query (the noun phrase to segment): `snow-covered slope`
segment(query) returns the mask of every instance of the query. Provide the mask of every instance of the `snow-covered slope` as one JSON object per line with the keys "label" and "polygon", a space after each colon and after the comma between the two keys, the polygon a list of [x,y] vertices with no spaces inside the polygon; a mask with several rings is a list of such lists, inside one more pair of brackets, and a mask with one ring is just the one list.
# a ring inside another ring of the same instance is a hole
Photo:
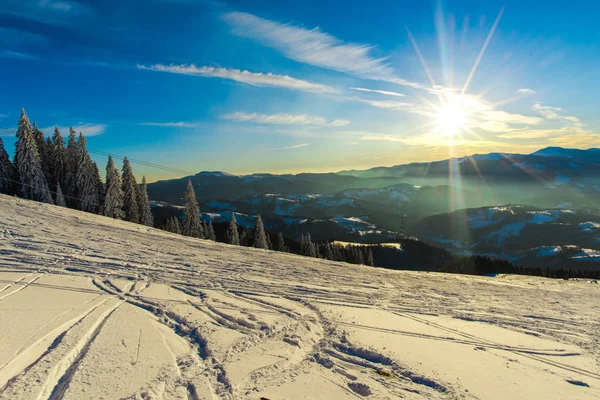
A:
{"label": "snow-covered slope", "polygon": [[0,399],[142,399],[239,399],[464,398],[495,399],[518,398],[600,398],[600,352],[597,339],[600,289],[598,284],[511,276],[492,278],[381,270],[181,237],[154,229],[0,195]]}

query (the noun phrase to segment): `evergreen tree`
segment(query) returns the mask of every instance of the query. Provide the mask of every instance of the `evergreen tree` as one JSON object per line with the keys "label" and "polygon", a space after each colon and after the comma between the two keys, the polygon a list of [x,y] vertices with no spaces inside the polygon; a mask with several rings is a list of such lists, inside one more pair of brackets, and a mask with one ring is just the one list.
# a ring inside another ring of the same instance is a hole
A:
{"label": "evergreen tree", "polygon": [[67,155],[67,151],[65,147],[65,142],[63,137],[62,137],[58,128],[55,128],[54,134],[52,138],[51,157],[52,155],[52,166],[53,176],[55,184],[65,187],[66,183]]}
{"label": "evergreen tree", "polygon": [[51,147],[49,147],[43,132],[38,128],[34,121],[33,130],[33,134],[37,145],[41,163],[42,169],[47,183],[53,182],[52,171]]}
{"label": "evergreen tree", "polygon": [[372,251],[370,248],[368,248],[365,259],[365,265],[370,266],[374,266],[373,252]]}
{"label": "evergreen tree", "polygon": [[240,239],[236,222],[235,214],[236,213],[232,212],[231,220],[226,233],[226,241],[228,244],[235,245],[240,245]]}
{"label": "evergreen tree", "polygon": [[315,252],[315,256],[313,257],[320,258],[321,258],[320,245],[315,243],[314,246]]}
{"label": "evergreen tree", "polygon": [[278,233],[277,244],[277,251],[284,252],[288,251],[287,250],[282,232],[280,232]]}
{"label": "evergreen tree", "polygon": [[365,264],[364,263],[364,260],[363,253],[360,247],[358,246],[354,246],[356,251],[355,254],[355,263],[361,265]]}
{"label": "evergreen tree", "polygon": [[154,224],[154,220],[150,205],[148,196],[147,191],[147,185],[145,175],[142,179],[142,185],[139,189],[139,194],[138,198],[139,198],[138,204],[140,212],[140,223],[144,225],[152,227]]}
{"label": "evergreen tree", "polygon": [[92,163],[94,174],[94,179],[95,185],[97,189],[97,193],[98,203],[100,206],[97,213],[101,213],[101,205],[104,204],[104,198],[105,186],[101,179],[100,174],[100,172],[98,166],[93,160]]}
{"label": "evergreen tree", "polygon": [[252,246],[253,244],[253,230],[245,226],[239,239],[240,243],[240,245],[245,246]]}
{"label": "evergreen tree", "polygon": [[23,108],[22,110],[17,132],[17,141],[15,153],[16,157],[16,167],[20,181],[19,187],[19,191],[23,198],[49,203],[53,203],[48,184],[45,178],[42,168],[41,161],[33,131],[28,118]]}
{"label": "evergreen tree", "polygon": [[200,212],[194,189],[190,178],[188,180],[187,186],[184,198],[185,210],[185,215],[183,223],[183,235],[198,238],[202,238],[204,234],[200,218]]}
{"label": "evergreen tree", "polygon": [[87,151],[86,139],[81,132],[79,136],[78,146],[80,153],[78,158],[79,160],[79,164],[77,168],[76,183],[76,190],[79,196],[78,207],[80,210],[88,212],[96,212],[100,207],[100,200],[96,175],[96,168]]}
{"label": "evergreen tree", "polygon": [[123,162],[122,177],[122,185],[124,196],[124,205],[125,219],[130,222],[139,223],[140,219],[139,207],[137,202],[138,192],[138,186],[129,161],[127,157],[125,157]]}
{"label": "evergreen tree", "polygon": [[268,243],[267,241],[263,223],[260,215],[258,215],[256,221],[255,228],[253,234],[253,246],[256,248],[268,249]]}
{"label": "evergreen tree", "polygon": [[312,257],[316,257],[316,251],[314,243],[313,243],[309,232],[307,235],[302,234],[301,239],[300,250],[300,254],[305,256]]}
{"label": "evergreen tree", "polygon": [[66,203],[60,184],[57,184],[56,197],[55,202],[54,204],[58,206],[65,207],[66,207]]}
{"label": "evergreen tree", "polygon": [[124,215],[122,208],[123,206],[123,194],[121,184],[121,180],[119,172],[115,167],[112,156],[109,157],[106,169],[106,185],[104,201],[102,209],[102,215],[118,219],[122,219]]}
{"label": "evergreen tree", "polygon": [[13,166],[5,149],[3,142],[1,137],[0,140],[0,193],[10,194],[13,186],[13,182],[11,182],[14,173]]}
{"label": "evergreen tree", "polygon": [[330,242],[325,242],[324,245],[323,257],[328,260],[333,260],[333,256],[332,245]]}
{"label": "evergreen tree", "polygon": [[209,221],[207,224],[205,231],[205,235],[206,239],[214,241],[216,241],[216,236],[212,222]]}
{"label": "evergreen tree", "polygon": [[79,159],[80,155],[79,147],[77,142],[75,130],[71,126],[69,133],[68,142],[66,150],[65,184],[63,187],[65,193],[68,197],[67,204],[72,208],[78,208],[77,177],[78,170],[80,163]]}
{"label": "evergreen tree", "polygon": [[172,217],[168,219],[167,220],[165,224],[164,230],[177,234],[181,234],[181,224],[178,218],[176,217]]}
{"label": "evergreen tree", "polygon": [[269,250],[273,250],[274,248],[271,239],[270,235],[267,231],[266,234],[267,245]]}

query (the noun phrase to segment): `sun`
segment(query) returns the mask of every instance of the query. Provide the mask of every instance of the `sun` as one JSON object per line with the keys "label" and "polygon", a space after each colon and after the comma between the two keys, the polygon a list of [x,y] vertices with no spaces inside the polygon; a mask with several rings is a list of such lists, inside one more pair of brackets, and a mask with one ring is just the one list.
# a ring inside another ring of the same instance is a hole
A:
{"label": "sun", "polygon": [[435,125],[441,136],[452,138],[459,134],[469,126],[469,113],[467,107],[459,99],[450,97],[444,105],[440,107],[435,117]]}

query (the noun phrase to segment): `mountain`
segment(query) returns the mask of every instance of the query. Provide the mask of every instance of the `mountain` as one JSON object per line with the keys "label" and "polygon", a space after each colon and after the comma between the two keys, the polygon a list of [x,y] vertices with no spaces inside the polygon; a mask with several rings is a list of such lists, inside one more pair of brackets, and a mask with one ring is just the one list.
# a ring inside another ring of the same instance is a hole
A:
{"label": "mountain", "polygon": [[0,330],[0,400],[42,399],[249,399],[448,398],[481,399],[498,392],[507,398],[558,398],[599,399],[600,381],[596,362],[600,354],[597,344],[598,285],[582,280],[558,280],[521,276],[484,277],[409,271],[391,271],[188,238],[147,227],[74,210],[0,195]]}

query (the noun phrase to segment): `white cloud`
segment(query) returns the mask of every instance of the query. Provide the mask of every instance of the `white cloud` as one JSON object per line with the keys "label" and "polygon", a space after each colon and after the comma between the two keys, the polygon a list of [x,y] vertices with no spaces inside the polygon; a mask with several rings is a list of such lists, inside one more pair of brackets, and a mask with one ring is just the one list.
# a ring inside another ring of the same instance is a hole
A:
{"label": "white cloud", "polygon": [[243,37],[247,37],[257,41],[265,46],[273,48],[279,51],[289,58],[297,61],[316,66],[359,76],[367,79],[382,80],[416,88],[424,88],[422,85],[395,77],[393,69],[387,63],[387,57],[377,57],[372,54],[375,46],[346,42],[322,31],[318,28],[310,29],[291,24],[283,24],[258,17],[251,14],[240,12],[225,13],[222,17],[232,28],[234,34]]}
{"label": "white cloud", "polygon": [[267,151],[273,151],[286,150],[302,148],[310,145],[312,143],[301,143],[303,144],[298,144],[280,148],[275,148],[267,149]]}
{"label": "white cloud", "polygon": [[540,115],[549,120],[561,120],[569,122],[577,126],[582,126],[581,120],[577,117],[571,116],[566,116],[559,113],[563,111],[562,108],[556,107],[546,106],[541,103],[533,103],[532,109],[538,111]]}
{"label": "white cloud", "polygon": [[532,89],[527,88],[523,88],[516,91],[518,92],[518,93],[526,95],[531,95],[536,93],[536,91]]}
{"label": "white cloud", "polygon": [[141,123],[138,125],[145,126],[166,127],[177,127],[190,128],[194,128],[199,126],[199,124],[195,123],[185,122],[179,121],[181,122],[149,122]]}
{"label": "white cloud", "polygon": [[367,141],[379,141],[400,142],[404,142],[407,140],[406,139],[395,135],[385,134],[366,134],[362,136],[361,135],[360,140]]}
{"label": "white cloud", "polygon": [[348,125],[349,121],[345,120],[335,120],[330,122],[322,117],[303,114],[296,115],[286,114],[262,114],[254,113],[234,112],[236,113],[226,114],[221,117],[224,119],[248,122],[252,122],[262,124],[293,125],[303,125],[339,127]]}
{"label": "white cloud", "polygon": [[366,92],[376,93],[384,95],[402,97],[406,96],[405,95],[400,93],[388,91],[378,90],[357,87],[355,88],[350,88],[357,91]]}
{"label": "white cloud", "polygon": [[337,93],[337,90],[328,86],[316,83],[298,79],[285,75],[279,75],[271,73],[256,73],[245,70],[222,68],[203,66],[198,67],[194,64],[170,65],[156,64],[151,66],[137,65],[138,69],[194,76],[207,77],[213,77],[232,80],[238,82],[256,86],[263,86],[280,87],[294,90],[298,90],[312,92],[333,93]]}
{"label": "white cloud", "polygon": [[4,3],[2,11],[8,14],[35,20],[48,24],[57,24],[62,25],[70,23],[82,23],[81,19],[85,17],[90,17],[94,15],[93,9],[83,2],[79,2],[71,0],[13,0]]}
{"label": "white cloud", "polygon": [[535,125],[540,123],[544,120],[538,117],[527,116],[519,114],[514,114],[499,110],[488,110],[480,113],[480,118],[484,120],[491,121],[501,122],[509,124],[520,124]]}
{"label": "white cloud", "polygon": [[[72,126],[74,130],[78,133],[83,133],[87,137],[97,136],[102,134],[105,132],[107,125],[103,124],[85,123],[81,123],[75,126]],[[50,126],[42,129],[46,136],[49,136],[53,134],[55,126]],[[68,134],[70,127],[66,126],[57,126],[62,135],[65,136]]]}
{"label": "white cloud", "polygon": [[30,60],[37,60],[38,58],[39,57],[33,55],[7,50],[8,51],[4,51],[0,52],[0,58],[9,58],[13,59]]}
{"label": "white cloud", "polygon": [[346,97],[345,100],[355,101],[363,103],[379,108],[398,111],[404,111],[413,109],[414,105],[413,103],[405,102],[394,101],[384,100],[371,100],[358,97]]}
{"label": "white cloud", "polygon": [[566,138],[567,137],[575,135],[589,134],[591,132],[584,129],[580,127],[561,127],[563,128],[551,129],[527,129],[505,133],[498,137],[509,139],[536,139],[556,137],[561,136]]}

